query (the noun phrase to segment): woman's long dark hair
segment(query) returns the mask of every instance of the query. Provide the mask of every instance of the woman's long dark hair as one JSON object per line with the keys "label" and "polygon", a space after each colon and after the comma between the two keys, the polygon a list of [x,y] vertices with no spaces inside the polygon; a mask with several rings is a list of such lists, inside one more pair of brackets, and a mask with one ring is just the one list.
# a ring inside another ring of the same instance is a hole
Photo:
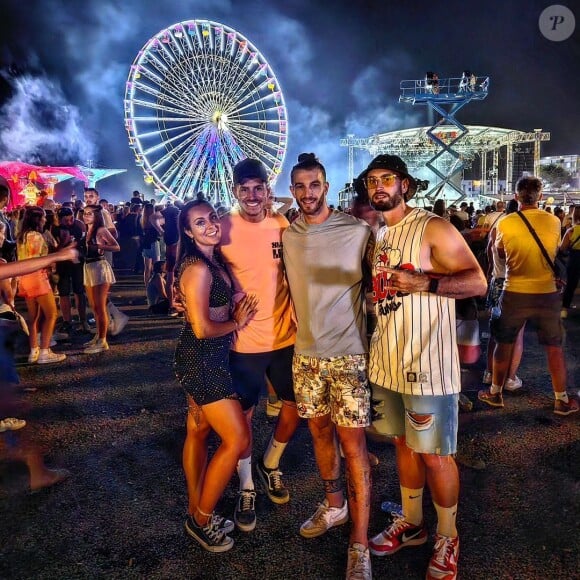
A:
{"label": "woman's long dark hair", "polygon": [[[203,260],[206,264],[211,265],[208,259],[199,249],[195,241],[184,232],[189,228],[189,212],[194,208],[205,205],[213,209],[212,204],[205,200],[196,200],[186,203],[181,210],[178,220],[179,239],[177,255],[177,266],[176,270],[179,272],[182,263],[188,257],[195,257]],[[214,256],[216,260],[220,265],[224,266],[221,254],[217,248],[214,250]]]}
{"label": "woman's long dark hair", "polygon": [[42,233],[43,230],[40,223],[42,218],[45,217],[45,212],[40,206],[26,206],[23,219],[19,234],[16,241],[21,244],[25,243],[26,234],[31,231]]}
{"label": "woman's long dark hair", "polygon": [[102,212],[102,207],[99,205],[85,205],[84,212],[88,209],[93,212],[93,221],[91,233],[93,239],[95,237],[97,232],[101,227],[105,227],[104,220]]}

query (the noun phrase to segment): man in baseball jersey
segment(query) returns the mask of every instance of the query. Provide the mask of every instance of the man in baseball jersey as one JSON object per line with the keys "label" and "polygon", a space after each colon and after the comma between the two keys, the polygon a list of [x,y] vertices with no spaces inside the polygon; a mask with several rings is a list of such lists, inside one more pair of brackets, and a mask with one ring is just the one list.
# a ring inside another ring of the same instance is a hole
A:
{"label": "man in baseball jersey", "polygon": [[461,234],[450,223],[425,210],[406,205],[417,189],[416,180],[409,174],[405,163],[396,155],[378,155],[357,180],[357,190],[368,194],[371,205],[382,213],[386,225],[378,232],[373,262],[373,298],[378,320],[370,345],[369,376],[379,415],[373,423],[378,432],[394,437],[402,500],[402,516],[393,515],[393,521],[369,542],[370,553],[379,556],[390,555],[402,548],[426,543],[429,534],[423,518],[422,500],[425,483],[429,484],[438,519],[435,547],[427,572],[427,579],[456,579],[459,542],[455,523],[459,491],[459,476],[454,457],[456,451],[460,366],[457,347],[454,299],[482,295],[486,293],[486,278]]}

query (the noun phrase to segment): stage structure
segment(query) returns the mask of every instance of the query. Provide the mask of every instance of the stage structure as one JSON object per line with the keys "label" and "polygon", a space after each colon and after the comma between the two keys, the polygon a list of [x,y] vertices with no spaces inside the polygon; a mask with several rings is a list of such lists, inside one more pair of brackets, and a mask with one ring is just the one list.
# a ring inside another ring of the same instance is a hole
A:
{"label": "stage structure", "polygon": [[172,25],[156,34],[140,50],[130,69],[125,92],[125,125],[137,165],[143,167],[146,182],[154,185],[160,194],[174,194],[182,199],[200,192],[213,201],[231,204],[232,168],[240,160],[247,157],[258,158],[266,165],[272,185],[280,174],[287,147],[287,114],[283,94],[276,76],[263,56],[249,40],[228,26],[208,20],[189,20]]}
{"label": "stage structure", "polygon": [[[490,77],[476,77],[467,72],[460,78],[434,79],[434,73],[427,73],[425,80],[401,81],[399,102],[415,105],[426,105],[441,118],[427,130],[426,135],[438,149],[424,165],[439,178],[424,195],[431,201],[447,186],[456,191],[458,199],[462,199],[464,195],[463,190],[457,185],[455,177],[461,177],[465,166],[465,162],[455,146],[467,135],[468,129],[456,119],[455,114],[472,101],[481,101],[488,96]],[[456,130],[443,134],[438,130],[443,124]]]}
{"label": "stage structure", "polygon": [[[534,173],[538,170],[540,156],[540,142],[550,140],[550,134],[538,129],[528,132],[493,127],[465,126],[455,118],[456,113],[473,100],[480,101],[487,97],[490,81],[489,77],[478,77],[466,71],[461,78],[438,79],[433,73],[427,73],[424,80],[401,81],[399,102],[415,105],[427,105],[440,119],[432,126],[397,131],[361,138],[349,135],[339,143],[348,148],[348,161],[349,179],[351,184],[354,176],[354,149],[366,150],[372,157],[381,153],[393,153],[401,156],[421,179],[429,180],[430,188],[423,194],[418,194],[417,199],[429,203],[439,196],[454,202],[460,201],[465,195],[460,185],[464,170],[471,167],[475,158],[479,155],[481,166],[481,195],[498,194],[499,170],[499,151],[504,146],[506,151],[505,160],[506,190],[511,191],[514,178],[513,172],[514,144],[534,142]],[[348,186],[339,196],[344,204],[349,194]],[[491,170],[487,167],[488,153],[492,153]],[[487,178],[491,180],[491,192],[487,191]]]}

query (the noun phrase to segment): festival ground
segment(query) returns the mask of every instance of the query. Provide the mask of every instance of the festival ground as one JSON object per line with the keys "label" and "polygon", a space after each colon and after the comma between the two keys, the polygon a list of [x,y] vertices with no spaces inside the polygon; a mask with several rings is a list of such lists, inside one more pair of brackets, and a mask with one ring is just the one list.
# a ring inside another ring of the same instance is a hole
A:
{"label": "festival ground", "polygon": [[[187,494],[181,466],[181,451],[184,438],[185,399],[170,367],[180,320],[147,316],[140,276],[120,276],[111,296],[132,318],[124,333],[111,341],[111,351],[97,355],[83,355],[79,337],[54,349],[69,354],[65,363],[51,367],[27,365],[23,349],[18,359],[24,398],[31,406],[30,427],[48,451],[49,463],[71,469],[72,479],[36,495],[27,494],[28,476],[23,465],[0,463],[0,577],[8,579],[130,578],[213,579],[336,579],[344,577],[349,525],[344,525],[317,539],[303,539],[298,532],[301,522],[313,512],[322,496],[307,425],[301,426],[280,464],[292,499],[284,506],[274,506],[263,494],[257,498],[258,525],[253,533],[234,532],[235,547],[223,555],[204,552],[183,530]],[[580,423],[578,415],[561,419],[552,413],[553,400],[545,358],[532,331],[528,328],[523,362],[519,372],[526,389],[505,397],[505,410],[484,409],[476,400],[482,364],[464,374],[464,392],[475,402],[473,412],[460,415],[459,451],[462,486],[458,523],[461,538],[460,577],[464,579],[556,579],[577,578],[580,561],[578,530],[580,463]],[[381,461],[374,469],[370,535],[382,530],[386,518],[379,508],[383,500],[400,501],[393,447],[373,440],[368,445]],[[381,559],[373,557],[373,572],[376,579],[423,579],[432,543]],[[570,392],[576,393],[580,387],[580,312],[573,312],[565,322]],[[271,430],[262,404],[255,418],[255,449],[263,451]],[[238,483],[235,476],[218,508],[231,518]],[[426,493],[424,514],[432,532],[435,514]]]}

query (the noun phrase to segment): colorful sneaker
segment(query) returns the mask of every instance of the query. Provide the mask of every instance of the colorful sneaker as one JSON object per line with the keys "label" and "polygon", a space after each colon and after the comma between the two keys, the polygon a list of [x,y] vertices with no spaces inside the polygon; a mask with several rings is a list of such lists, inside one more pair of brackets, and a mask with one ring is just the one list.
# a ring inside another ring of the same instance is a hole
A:
{"label": "colorful sneaker", "polygon": [[568,402],[556,399],[554,403],[554,413],[561,416],[566,416],[579,411],[579,404],[577,400],[569,397]]}
{"label": "colorful sneaker", "polygon": [[234,514],[234,522],[241,531],[248,532],[254,530],[256,523],[255,501],[256,493],[254,490],[242,490],[238,492],[239,498]]}
{"label": "colorful sneaker", "polygon": [[228,551],[233,547],[234,543],[233,539],[226,535],[223,529],[217,527],[214,517],[210,517],[208,523],[204,526],[199,526],[192,516],[188,516],[185,522],[185,528],[188,534],[198,541],[207,551],[216,553]]}
{"label": "colorful sneaker", "polygon": [[504,388],[506,391],[513,392],[519,390],[523,385],[522,381],[517,375],[512,379],[507,378]]}
{"label": "colorful sneaker", "polygon": [[256,473],[261,484],[265,492],[273,503],[280,504],[286,504],[289,500],[289,493],[287,489],[284,485],[281,478],[282,472],[277,469],[269,469],[265,467],[263,460],[259,460],[256,464]]}
{"label": "colorful sneaker", "polygon": [[62,353],[55,353],[50,349],[42,350],[40,352],[38,358],[36,362],[38,364],[50,364],[62,362],[66,359],[66,354]]}
{"label": "colorful sneaker", "polygon": [[483,374],[482,381],[483,384],[491,385],[492,383],[492,372],[489,370],[485,370]]}
{"label": "colorful sneaker", "polygon": [[346,576],[346,580],[372,580],[372,573],[369,549],[359,543],[355,543],[348,548],[348,558]]}
{"label": "colorful sneaker", "polygon": [[28,362],[31,363],[36,363],[38,359],[40,352],[40,348],[38,347],[32,347],[29,354],[28,358]]}
{"label": "colorful sneaker", "polygon": [[428,534],[427,529],[424,523],[418,526],[405,521],[404,516],[394,513],[391,514],[393,519],[391,524],[382,532],[374,537],[369,542],[369,549],[372,554],[378,556],[391,555],[405,547],[415,546],[424,544],[428,538]]}
{"label": "colorful sneaker", "polygon": [[503,408],[504,406],[502,394],[501,392],[495,393],[496,394],[491,393],[490,389],[487,389],[479,391],[478,396],[478,400],[483,402],[490,406],[498,408]]}
{"label": "colorful sneaker", "polygon": [[304,522],[300,528],[300,533],[303,537],[312,538],[320,536],[327,532],[331,528],[345,523],[349,520],[348,504],[346,499],[342,507],[329,507],[328,500],[324,499],[315,512],[309,519]]}
{"label": "colorful sneaker", "polygon": [[267,399],[266,408],[266,414],[268,418],[274,418],[278,416],[282,407],[282,401],[278,399],[276,402],[271,402]]}
{"label": "colorful sneaker", "polygon": [[435,534],[435,544],[433,554],[429,564],[426,576],[426,580],[455,580],[457,577],[457,570],[459,551],[459,537],[452,538],[438,534]]}

